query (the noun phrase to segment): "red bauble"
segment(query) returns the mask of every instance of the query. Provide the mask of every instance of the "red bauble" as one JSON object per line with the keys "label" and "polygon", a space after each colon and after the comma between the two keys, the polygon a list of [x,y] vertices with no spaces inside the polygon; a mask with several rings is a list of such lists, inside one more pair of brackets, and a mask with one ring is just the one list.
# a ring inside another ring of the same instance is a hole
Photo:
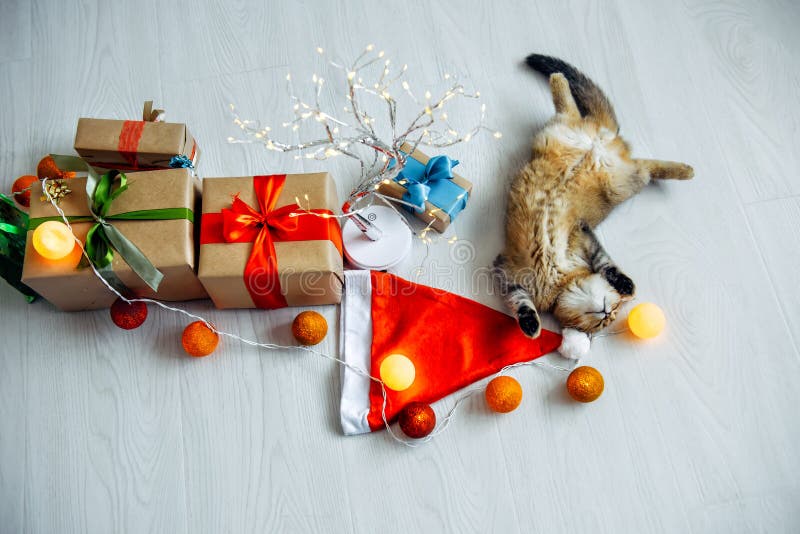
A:
{"label": "red bauble", "polygon": [[137,328],[143,324],[147,317],[147,305],[143,302],[134,302],[128,303],[119,297],[112,305],[110,309],[111,318],[115,325],[123,329],[129,330]]}
{"label": "red bauble", "polygon": [[434,411],[430,405],[420,402],[412,402],[403,408],[399,415],[399,425],[404,434],[413,439],[418,439],[426,437],[434,430],[436,423],[436,416]]}
{"label": "red bauble", "polygon": [[29,187],[39,179],[35,176],[31,175],[25,175],[18,178],[12,185],[12,194],[14,199],[21,205],[28,208],[30,205],[31,193]]}
{"label": "red bauble", "polygon": [[49,155],[41,159],[37,167],[37,174],[38,178],[59,179],[67,179],[75,177],[76,173],[59,169],[52,157]]}

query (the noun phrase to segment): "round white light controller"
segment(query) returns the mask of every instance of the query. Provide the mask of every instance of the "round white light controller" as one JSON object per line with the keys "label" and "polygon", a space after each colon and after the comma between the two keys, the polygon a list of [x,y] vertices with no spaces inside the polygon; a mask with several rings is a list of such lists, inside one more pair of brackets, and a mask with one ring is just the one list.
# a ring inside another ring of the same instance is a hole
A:
{"label": "round white light controller", "polygon": [[368,270],[383,270],[391,268],[401,262],[410,252],[412,245],[412,232],[400,215],[391,208],[384,206],[371,206],[359,213],[383,232],[381,238],[375,241],[367,237],[350,218],[346,219],[343,229],[343,243],[345,256],[355,267]]}

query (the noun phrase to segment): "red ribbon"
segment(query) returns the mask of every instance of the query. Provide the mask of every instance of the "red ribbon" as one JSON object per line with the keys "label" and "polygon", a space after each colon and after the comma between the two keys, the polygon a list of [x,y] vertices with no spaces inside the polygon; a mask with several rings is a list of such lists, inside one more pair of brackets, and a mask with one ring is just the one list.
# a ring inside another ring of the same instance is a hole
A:
{"label": "red ribbon", "polygon": [[[235,195],[230,208],[223,209],[220,213],[207,213],[202,216],[200,244],[229,243],[253,243],[253,248],[244,270],[244,282],[256,307],[268,309],[286,307],[288,303],[281,291],[274,241],[287,241],[329,240],[342,252],[341,230],[336,219],[302,214],[307,212],[294,203],[274,208],[286,179],[285,175],[253,176],[253,182],[259,209],[254,209]],[[332,214],[331,210],[321,209],[307,210],[318,215]]]}
{"label": "red ribbon", "polygon": [[139,169],[138,160],[138,146],[143,132],[145,121],[124,121],[119,138],[118,147],[118,151],[132,169]]}

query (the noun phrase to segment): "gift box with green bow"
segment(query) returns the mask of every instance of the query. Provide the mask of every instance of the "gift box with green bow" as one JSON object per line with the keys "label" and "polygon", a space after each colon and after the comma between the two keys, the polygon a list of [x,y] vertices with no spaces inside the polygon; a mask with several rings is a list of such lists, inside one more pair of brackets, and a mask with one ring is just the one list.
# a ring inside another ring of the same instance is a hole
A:
{"label": "gift box with green bow", "polygon": [[[400,148],[406,158],[405,164],[393,180],[386,180],[380,184],[378,192],[403,201],[407,210],[439,232],[444,232],[450,224],[466,206],[472,191],[472,183],[452,171],[459,162],[443,155],[431,158],[418,150],[413,150],[407,143]],[[394,168],[396,162],[392,159],[388,169]]]}
{"label": "gift box with green bow", "polygon": [[182,301],[208,297],[195,273],[194,218],[199,195],[199,184],[187,168],[129,173],[110,171],[100,176],[94,174],[69,180],[71,192],[59,200],[58,205],[69,221],[74,233],[83,245],[89,258],[74,254],[62,260],[49,260],[40,256],[33,247],[32,236],[36,228],[45,221],[63,219],[49,200],[40,200],[41,187],[33,188],[22,281],[63,311],[107,308],[117,298],[89,266],[89,261],[108,283],[127,296],[151,298],[168,301]]}

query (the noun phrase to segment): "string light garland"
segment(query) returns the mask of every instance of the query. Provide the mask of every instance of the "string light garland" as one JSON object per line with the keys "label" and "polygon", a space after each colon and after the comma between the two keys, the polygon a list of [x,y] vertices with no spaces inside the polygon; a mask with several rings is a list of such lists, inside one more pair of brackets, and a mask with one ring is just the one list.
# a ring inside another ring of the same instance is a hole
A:
{"label": "string light garland", "polygon": [[[181,314],[194,321],[185,328],[182,338],[183,347],[193,356],[204,356],[214,351],[221,337],[225,337],[250,346],[271,350],[294,350],[303,351],[330,360],[380,385],[382,398],[381,417],[388,434],[391,439],[407,447],[414,448],[421,446],[433,439],[447,429],[460,406],[473,395],[487,392],[483,386],[474,386],[458,398],[437,427],[435,411],[432,418],[428,411],[422,408],[406,416],[405,430],[409,430],[407,436],[412,439],[405,439],[395,433],[386,416],[388,385],[384,379],[373,376],[366,370],[306,345],[281,345],[261,342],[245,338],[233,333],[221,330],[203,317],[153,299],[143,298],[128,298],[115,289],[98,271],[90,260],[88,264],[94,274],[108,290],[117,296],[119,301],[132,306],[139,304],[152,304],[170,312]],[[495,380],[513,369],[528,366],[537,366],[566,373],[571,373],[578,368],[578,364],[571,368],[556,365],[545,361],[532,360],[506,366],[497,373]],[[44,187],[45,195],[72,234],[82,255],[89,258],[80,240],[74,237],[74,232],[64,212]],[[518,384],[515,379],[508,377]],[[409,416],[413,423],[409,422]]]}

